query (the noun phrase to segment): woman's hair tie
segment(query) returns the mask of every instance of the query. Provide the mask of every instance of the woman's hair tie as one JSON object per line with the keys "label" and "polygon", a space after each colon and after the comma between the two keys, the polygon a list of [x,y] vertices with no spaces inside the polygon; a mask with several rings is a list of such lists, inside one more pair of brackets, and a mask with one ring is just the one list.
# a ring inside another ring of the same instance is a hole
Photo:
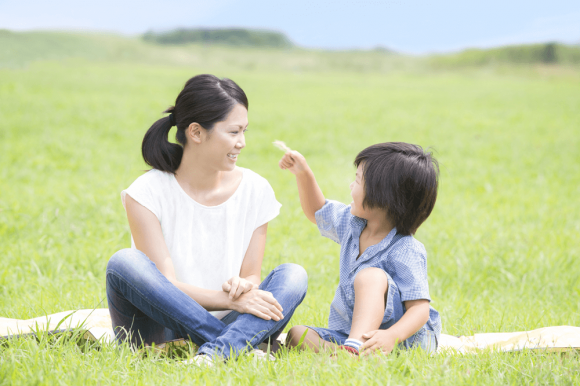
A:
{"label": "woman's hair tie", "polygon": [[173,113],[172,113],[169,115],[169,119],[171,126],[176,126],[176,122],[175,117]]}

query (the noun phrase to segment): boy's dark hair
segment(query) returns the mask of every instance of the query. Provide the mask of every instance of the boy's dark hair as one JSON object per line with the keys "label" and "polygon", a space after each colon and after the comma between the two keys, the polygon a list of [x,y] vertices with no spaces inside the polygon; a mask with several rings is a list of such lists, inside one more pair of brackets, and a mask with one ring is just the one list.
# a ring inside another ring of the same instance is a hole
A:
{"label": "boy's dark hair", "polygon": [[385,209],[389,220],[393,222],[399,234],[410,235],[415,233],[420,225],[427,219],[434,207],[437,196],[439,169],[437,160],[429,152],[425,152],[420,146],[399,142],[388,142],[371,146],[361,151],[357,156],[354,163],[357,168],[362,163],[365,193],[363,207]]}

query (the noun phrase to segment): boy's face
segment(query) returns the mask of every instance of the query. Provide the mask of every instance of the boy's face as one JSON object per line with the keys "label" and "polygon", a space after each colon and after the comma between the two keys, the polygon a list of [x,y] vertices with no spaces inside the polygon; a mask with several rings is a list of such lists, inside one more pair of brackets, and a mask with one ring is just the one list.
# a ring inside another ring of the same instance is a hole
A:
{"label": "boy's face", "polygon": [[350,185],[352,200],[351,205],[351,209],[350,211],[352,215],[365,219],[369,218],[367,212],[363,207],[363,203],[365,196],[364,185],[363,170],[363,166],[361,162],[358,167],[356,172],[355,179]]}

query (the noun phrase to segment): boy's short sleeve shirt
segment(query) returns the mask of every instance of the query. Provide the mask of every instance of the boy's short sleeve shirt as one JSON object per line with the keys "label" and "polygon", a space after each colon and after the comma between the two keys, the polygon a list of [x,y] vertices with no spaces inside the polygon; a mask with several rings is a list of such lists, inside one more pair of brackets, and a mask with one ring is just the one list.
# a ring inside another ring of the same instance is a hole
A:
{"label": "boy's short sleeve shirt", "polygon": [[[352,322],[352,314],[354,307],[354,279],[357,273],[363,269],[373,267],[382,269],[386,274],[389,280],[389,290],[386,308],[381,328],[387,328],[397,322],[405,311],[402,302],[413,300],[424,299],[431,301],[429,293],[427,274],[427,257],[425,248],[422,244],[411,236],[398,235],[395,227],[379,244],[368,247],[358,259],[360,234],[366,225],[366,220],[356,217],[350,213],[350,206],[331,200],[326,200],[325,205],[315,213],[316,222],[322,236],[329,238],[341,245],[340,259],[340,279],[331,308],[329,318],[329,328],[349,333]],[[426,325],[439,336],[441,329],[439,313],[430,306],[430,319]]]}
{"label": "boy's short sleeve shirt", "polygon": [[342,203],[330,200],[326,200],[325,205],[315,213],[316,222],[322,236],[329,238],[339,244],[349,229],[349,223],[350,217],[354,217],[350,212],[350,207]]}

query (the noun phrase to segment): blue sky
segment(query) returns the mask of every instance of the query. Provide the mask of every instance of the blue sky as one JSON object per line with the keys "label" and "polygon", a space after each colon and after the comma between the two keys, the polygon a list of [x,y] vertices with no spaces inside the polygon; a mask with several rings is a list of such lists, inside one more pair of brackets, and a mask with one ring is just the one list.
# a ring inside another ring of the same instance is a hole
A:
{"label": "blue sky", "polygon": [[450,1],[405,0],[299,0],[279,2],[270,0],[192,0],[188,1],[176,0],[155,1],[149,0],[103,0],[90,2],[75,0],[0,0],[0,28],[15,30],[45,29],[107,31],[131,35],[138,34],[150,29],[165,30],[181,27],[243,27],[276,30],[283,32],[296,43],[304,47],[334,49],[385,47],[404,52],[417,54],[453,51],[469,47],[489,47],[510,44],[556,41],[568,43],[580,43],[580,0],[527,0]]}

